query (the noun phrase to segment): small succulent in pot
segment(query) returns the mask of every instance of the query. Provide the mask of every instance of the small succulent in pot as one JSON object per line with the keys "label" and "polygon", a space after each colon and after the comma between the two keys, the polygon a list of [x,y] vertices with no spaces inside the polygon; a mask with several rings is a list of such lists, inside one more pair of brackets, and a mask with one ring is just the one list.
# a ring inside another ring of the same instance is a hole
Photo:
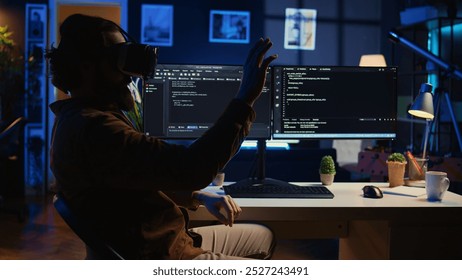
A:
{"label": "small succulent in pot", "polygon": [[320,165],[320,169],[319,169],[321,181],[323,185],[330,185],[333,183],[335,174],[336,174],[335,164],[333,159],[331,155],[327,155],[322,157]]}
{"label": "small succulent in pot", "polygon": [[405,169],[407,162],[405,157],[402,153],[398,153],[397,152],[390,154],[386,161],[388,168],[389,187],[393,187],[403,185],[404,185],[404,177]]}
{"label": "small succulent in pot", "polygon": [[407,162],[405,156],[401,153],[396,152],[389,155],[387,161],[390,162],[396,162],[405,163]]}

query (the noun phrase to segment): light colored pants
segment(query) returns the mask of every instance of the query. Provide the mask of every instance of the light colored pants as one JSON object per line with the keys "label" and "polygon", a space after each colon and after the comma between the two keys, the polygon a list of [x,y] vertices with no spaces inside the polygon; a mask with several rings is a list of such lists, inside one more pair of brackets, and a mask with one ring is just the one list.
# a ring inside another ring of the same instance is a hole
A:
{"label": "light colored pants", "polygon": [[231,227],[220,225],[208,226],[193,228],[190,230],[202,236],[202,249],[207,251],[193,259],[197,260],[233,260],[249,258],[264,259],[269,259],[273,251],[275,244],[273,233],[266,226],[255,224],[235,224]]}

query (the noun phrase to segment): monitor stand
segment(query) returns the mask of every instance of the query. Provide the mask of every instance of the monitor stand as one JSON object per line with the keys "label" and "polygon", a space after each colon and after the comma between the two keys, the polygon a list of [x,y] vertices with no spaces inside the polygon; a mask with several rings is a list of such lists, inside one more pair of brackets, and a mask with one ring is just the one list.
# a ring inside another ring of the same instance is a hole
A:
{"label": "monitor stand", "polygon": [[255,175],[254,177],[249,178],[241,180],[229,185],[228,188],[236,187],[237,188],[246,186],[259,187],[264,187],[270,185],[275,185],[283,187],[294,186],[287,182],[275,179],[270,178],[266,178],[265,173],[266,146],[266,139],[258,139],[257,144],[256,163],[257,165]]}

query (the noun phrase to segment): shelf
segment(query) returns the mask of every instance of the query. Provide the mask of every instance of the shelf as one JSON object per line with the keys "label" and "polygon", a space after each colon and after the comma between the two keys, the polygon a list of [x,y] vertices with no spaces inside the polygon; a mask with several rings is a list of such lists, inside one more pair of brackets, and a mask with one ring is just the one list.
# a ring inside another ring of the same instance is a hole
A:
{"label": "shelf", "polygon": [[430,19],[425,21],[409,25],[405,25],[397,27],[396,30],[399,31],[409,30],[416,31],[425,31],[446,27],[448,27],[452,25],[462,24],[462,18],[455,18],[453,19],[445,17],[440,17],[438,18]]}

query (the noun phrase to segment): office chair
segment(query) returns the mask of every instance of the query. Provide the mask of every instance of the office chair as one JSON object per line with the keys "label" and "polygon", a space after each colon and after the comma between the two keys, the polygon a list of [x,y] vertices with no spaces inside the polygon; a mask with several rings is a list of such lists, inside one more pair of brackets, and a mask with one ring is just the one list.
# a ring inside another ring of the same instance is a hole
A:
{"label": "office chair", "polygon": [[24,178],[13,172],[20,170],[22,166],[21,162],[19,162],[20,158],[22,142],[22,138],[26,121],[25,117],[18,117],[4,129],[0,133],[0,179],[4,188],[0,188],[0,211],[13,213],[18,215],[18,219],[21,223],[25,220],[27,209],[26,205],[15,206],[14,208],[8,209],[4,206],[5,204],[6,197],[18,197],[22,198],[24,195],[24,186],[18,177]]}
{"label": "office chair", "polygon": [[116,260],[123,260],[124,258],[113,248],[92,230],[88,224],[84,220],[80,219],[76,214],[72,212],[64,198],[60,194],[55,194],[53,201],[54,207],[66,223],[79,237],[86,245],[86,252],[87,254],[86,259]]}

